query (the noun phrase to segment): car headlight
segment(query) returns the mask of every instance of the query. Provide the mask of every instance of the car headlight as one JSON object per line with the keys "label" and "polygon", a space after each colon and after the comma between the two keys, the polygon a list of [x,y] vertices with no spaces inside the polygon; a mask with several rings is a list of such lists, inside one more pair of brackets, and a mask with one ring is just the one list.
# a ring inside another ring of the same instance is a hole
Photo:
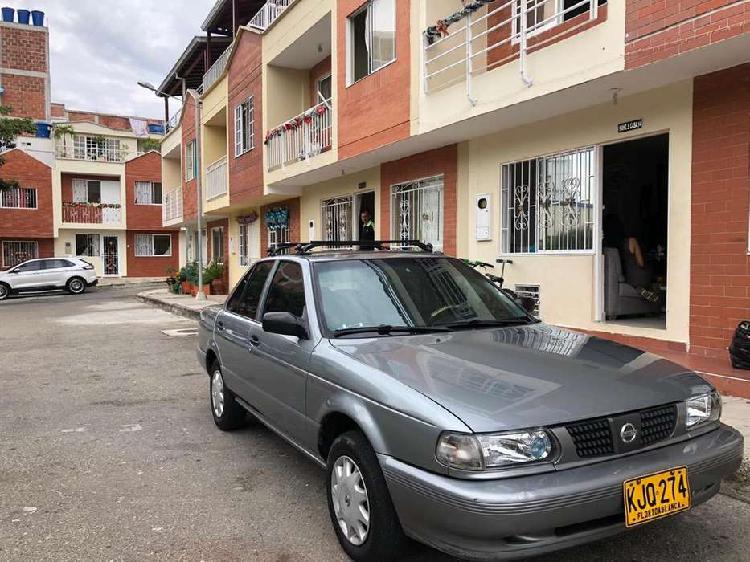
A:
{"label": "car headlight", "polygon": [[458,433],[442,433],[437,445],[436,456],[438,462],[451,468],[463,470],[480,470],[506,467],[550,460],[554,449],[553,439],[548,432],[542,429],[529,430],[504,433],[475,435]]}
{"label": "car headlight", "polygon": [[712,392],[693,396],[686,401],[686,427],[690,429],[702,424],[719,420],[721,415],[722,403],[720,395],[715,391]]}

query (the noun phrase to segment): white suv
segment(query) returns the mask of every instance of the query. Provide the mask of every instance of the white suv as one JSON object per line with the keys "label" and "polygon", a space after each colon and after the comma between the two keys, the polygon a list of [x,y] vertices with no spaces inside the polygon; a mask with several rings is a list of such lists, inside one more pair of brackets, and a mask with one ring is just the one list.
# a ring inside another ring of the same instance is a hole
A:
{"label": "white suv", "polygon": [[96,286],[98,281],[93,265],[79,258],[50,258],[31,260],[24,262],[6,272],[0,272],[0,301],[5,300],[9,295],[20,292],[64,289],[73,294],[83,294],[88,287]]}

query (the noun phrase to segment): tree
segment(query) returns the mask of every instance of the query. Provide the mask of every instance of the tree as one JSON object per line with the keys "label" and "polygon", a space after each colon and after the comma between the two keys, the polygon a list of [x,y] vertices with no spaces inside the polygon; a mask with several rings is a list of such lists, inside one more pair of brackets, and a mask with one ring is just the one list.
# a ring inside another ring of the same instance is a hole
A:
{"label": "tree", "polygon": [[[32,134],[36,132],[36,125],[31,119],[25,118],[19,118],[7,117],[12,113],[13,109],[8,106],[0,106],[0,167],[5,163],[4,154],[8,151],[16,148],[16,141],[18,137],[24,134]],[[18,187],[18,182],[15,180],[6,180],[0,176],[0,190]]]}

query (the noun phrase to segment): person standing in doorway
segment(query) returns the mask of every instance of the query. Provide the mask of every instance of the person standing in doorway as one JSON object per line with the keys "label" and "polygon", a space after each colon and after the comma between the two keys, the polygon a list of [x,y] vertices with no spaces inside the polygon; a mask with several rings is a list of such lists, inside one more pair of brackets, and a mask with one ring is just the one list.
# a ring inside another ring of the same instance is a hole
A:
{"label": "person standing in doorway", "polygon": [[361,250],[371,250],[374,248],[375,234],[375,225],[369,210],[364,209],[360,214],[359,238]]}

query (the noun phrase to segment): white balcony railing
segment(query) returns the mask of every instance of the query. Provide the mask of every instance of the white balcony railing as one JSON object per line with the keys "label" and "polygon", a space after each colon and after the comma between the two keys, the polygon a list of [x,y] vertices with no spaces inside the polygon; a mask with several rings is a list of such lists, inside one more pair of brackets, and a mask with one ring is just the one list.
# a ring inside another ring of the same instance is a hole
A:
{"label": "white balcony railing", "polygon": [[204,75],[202,85],[201,94],[209,90],[219,79],[223,74],[226,69],[232,48],[231,44],[219,57]]}
{"label": "white balcony railing", "polygon": [[63,218],[63,223],[86,224],[120,225],[122,222],[122,210],[120,204],[98,204],[86,203],[62,202]]}
{"label": "white balcony railing", "polygon": [[560,33],[569,34],[597,19],[601,0],[580,0],[572,5],[554,0],[504,0],[481,6],[466,7],[426,30],[424,34],[424,92],[429,93],[465,80],[468,99],[473,103],[477,103],[472,96],[472,77],[492,70],[518,59],[521,81],[527,86],[531,86],[532,80],[527,71],[527,57],[529,52],[543,47],[558,39]]}
{"label": "white balcony railing", "polygon": [[269,26],[285,11],[294,0],[268,0],[250,21],[249,25],[261,31],[266,31]]}
{"label": "white balcony railing", "polygon": [[163,225],[175,221],[181,221],[183,217],[183,202],[182,189],[180,186],[169,191],[164,194],[163,211]]}
{"label": "white balcony railing", "polygon": [[329,150],[332,145],[332,100],[328,100],[309,109],[301,114],[270,131],[267,135],[265,141],[267,148],[267,169],[271,171],[296,162],[307,160]]}
{"label": "white balcony railing", "polygon": [[58,159],[74,160],[94,162],[117,163],[125,162],[129,153],[128,150],[123,149],[116,145],[86,146],[88,147],[72,146],[58,141],[55,152]]}
{"label": "white balcony railing", "polygon": [[207,168],[206,175],[206,197],[208,201],[222,196],[226,194],[228,189],[228,175],[227,171],[228,165],[227,157],[225,156],[213,163]]}
{"label": "white balcony railing", "polygon": [[182,114],[182,108],[179,108],[175,114],[167,121],[166,126],[166,132],[176,129],[179,125]]}

